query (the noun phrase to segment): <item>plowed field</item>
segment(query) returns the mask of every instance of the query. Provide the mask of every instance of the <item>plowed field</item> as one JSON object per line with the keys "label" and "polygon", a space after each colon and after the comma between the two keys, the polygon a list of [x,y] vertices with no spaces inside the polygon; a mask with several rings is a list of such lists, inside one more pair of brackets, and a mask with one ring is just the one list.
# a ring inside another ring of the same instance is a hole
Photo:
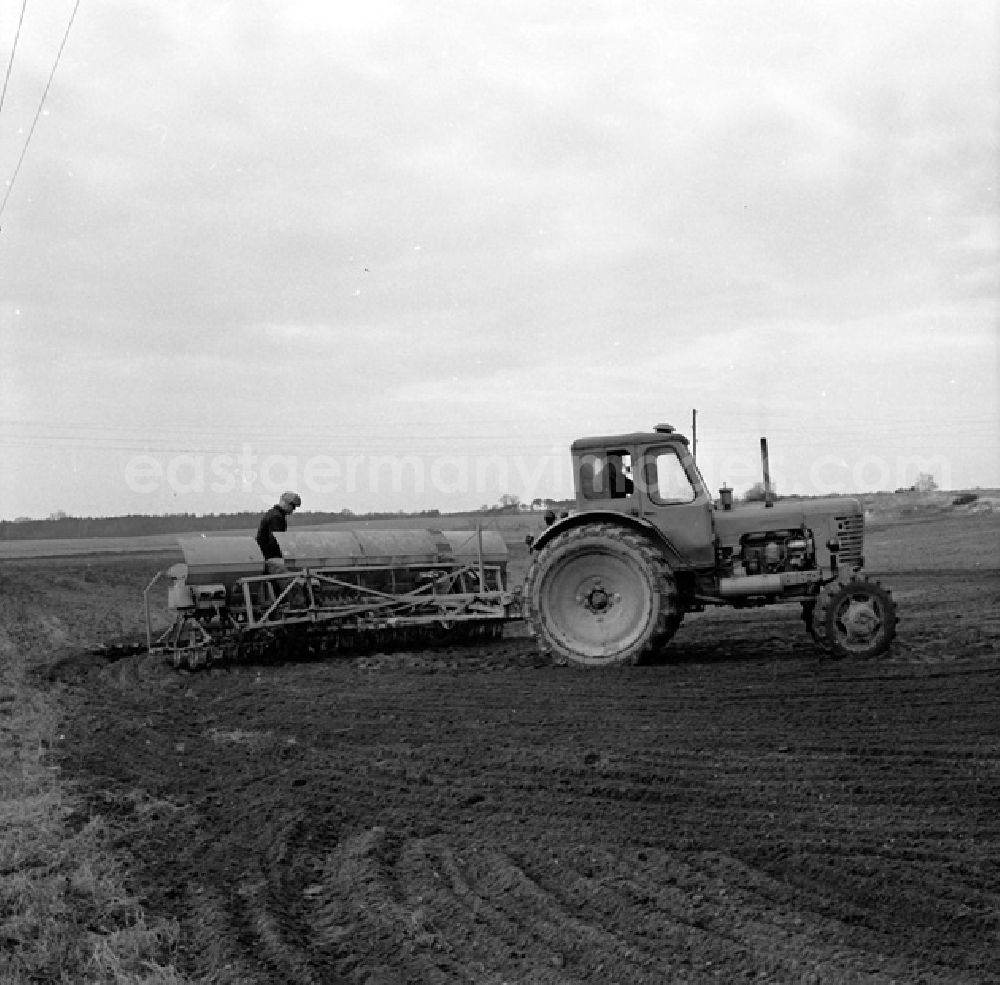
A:
{"label": "plowed field", "polygon": [[[887,658],[869,662],[824,660],[803,631],[797,607],[689,616],[661,663],[595,673],[549,666],[522,637],[486,646],[178,673],[154,658],[49,660],[47,674],[65,690],[66,721],[59,756],[63,774],[85,794],[87,811],[108,818],[146,911],[181,922],[175,967],[190,979],[224,983],[580,983],[636,985],[679,982],[976,983],[1000,982],[1000,525],[992,514],[877,527],[868,535],[869,568],[892,588],[900,609],[899,641]],[[20,645],[36,647],[120,620],[128,625],[153,561],[102,558],[23,565],[17,578]]]}

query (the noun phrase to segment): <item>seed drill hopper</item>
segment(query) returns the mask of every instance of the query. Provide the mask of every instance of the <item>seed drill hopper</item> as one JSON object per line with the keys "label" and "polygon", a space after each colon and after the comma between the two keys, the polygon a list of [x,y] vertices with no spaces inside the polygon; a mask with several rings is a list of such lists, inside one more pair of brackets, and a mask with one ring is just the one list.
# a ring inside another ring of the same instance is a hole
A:
{"label": "seed drill hopper", "polygon": [[[507,546],[497,531],[464,531],[352,529],[277,533],[286,572],[264,574],[264,563],[254,538],[247,536],[196,536],[179,538],[184,560],[156,577],[145,590],[148,651],[168,656],[177,667],[197,668],[216,662],[283,656],[321,655],[342,650],[361,651],[399,645],[425,645],[439,641],[487,639],[501,636],[503,623],[517,615],[519,597],[507,589]],[[167,582],[167,605],[173,620],[167,630],[154,638],[150,616],[150,591],[164,577]]]}

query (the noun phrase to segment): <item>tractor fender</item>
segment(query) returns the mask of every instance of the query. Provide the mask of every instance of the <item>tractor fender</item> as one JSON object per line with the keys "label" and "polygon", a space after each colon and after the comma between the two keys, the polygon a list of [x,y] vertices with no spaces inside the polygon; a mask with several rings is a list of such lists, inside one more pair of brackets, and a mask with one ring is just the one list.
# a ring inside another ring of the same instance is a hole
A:
{"label": "tractor fender", "polygon": [[675,547],[659,528],[649,521],[642,518],[612,510],[588,510],[559,519],[531,541],[530,550],[536,552],[545,547],[552,539],[566,531],[583,525],[598,522],[612,523],[627,529],[635,530],[648,536],[653,542],[662,547],[666,559],[673,570],[689,567]]}

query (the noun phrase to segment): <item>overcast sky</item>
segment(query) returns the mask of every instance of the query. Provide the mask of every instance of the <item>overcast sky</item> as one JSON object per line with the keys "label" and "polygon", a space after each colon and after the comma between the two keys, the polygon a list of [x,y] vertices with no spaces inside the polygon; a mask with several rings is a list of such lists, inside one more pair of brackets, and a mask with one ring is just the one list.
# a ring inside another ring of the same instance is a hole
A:
{"label": "overcast sky", "polygon": [[[665,420],[688,432],[697,407],[699,461],[711,486],[747,487],[757,478],[760,435],[767,435],[779,492],[859,491],[908,485],[924,470],[945,487],[1000,486],[1000,251],[998,247],[998,24],[992,0],[878,2],[559,0],[379,0],[358,4],[297,0],[82,0],[0,223],[0,517],[258,510],[288,486],[300,489],[306,509],[457,509],[495,502],[504,491],[528,499],[569,494],[568,445],[575,436],[643,429]],[[0,115],[0,191],[6,195],[76,0],[27,0]],[[0,0],[0,52],[10,58],[23,0]]]}

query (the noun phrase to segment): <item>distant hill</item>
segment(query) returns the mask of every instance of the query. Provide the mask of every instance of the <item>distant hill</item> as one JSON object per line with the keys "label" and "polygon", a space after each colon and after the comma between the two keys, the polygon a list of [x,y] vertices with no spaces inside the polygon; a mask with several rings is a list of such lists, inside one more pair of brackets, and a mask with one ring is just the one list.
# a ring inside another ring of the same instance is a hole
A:
{"label": "distant hill", "polygon": [[[75,517],[67,516],[38,520],[0,521],[0,541],[55,539],[63,540],[110,537],[140,537],[165,534],[212,531],[256,529],[261,512],[244,512],[233,514],[172,514],[159,516],[129,515],[114,517]],[[312,512],[296,512],[295,517],[298,524],[308,526],[353,521],[413,517],[433,519],[441,515],[439,510],[428,510],[416,513],[383,513],[355,514],[349,511],[334,513]]]}
{"label": "distant hill", "polygon": [[[141,537],[205,532],[254,531],[259,520],[261,512],[244,512],[231,514],[207,514],[129,515],[114,517],[82,517],[62,516],[39,520],[0,521],[0,542],[40,540],[69,540]],[[860,500],[869,518],[892,519],[911,514],[953,510],[957,507],[966,512],[1000,512],[1000,489],[978,489],[924,492],[901,490],[896,493],[887,492],[850,494]],[[522,514],[540,516],[542,511],[527,510],[524,506],[508,505],[450,514],[434,509],[416,512],[295,512],[294,522],[297,527],[321,527],[336,523],[355,524],[370,521],[438,521],[450,517],[482,517],[485,524]],[[556,511],[574,508],[574,502],[567,501],[546,501]],[[815,497],[787,496],[778,499],[807,499]]]}

